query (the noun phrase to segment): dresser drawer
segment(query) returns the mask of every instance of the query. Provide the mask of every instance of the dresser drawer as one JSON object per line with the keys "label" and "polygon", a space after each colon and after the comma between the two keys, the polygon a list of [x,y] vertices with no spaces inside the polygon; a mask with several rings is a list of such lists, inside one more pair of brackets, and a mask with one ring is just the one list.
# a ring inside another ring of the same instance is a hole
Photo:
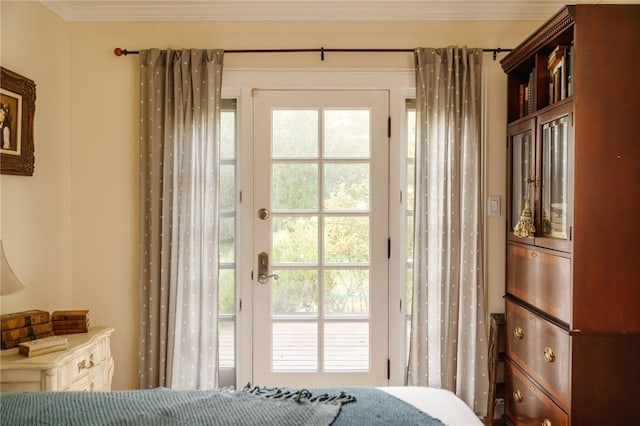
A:
{"label": "dresser drawer", "polygon": [[508,300],[506,306],[506,346],[507,356],[521,367],[536,381],[555,397],[558,403],[566,409],[569,405],[569,376],[570,354],[570,337],[566,331],[535,314]]}
{"label": "dresser drawer", "polygon": [[105,365],[102,365],[92,372],[81,379],[75,382],[70,386],[69,391],[105,391],[109,390],[105,379],[107,376],[105,369]]}
{"label": "dresser drawer", "polygon": [[571,276],[571,262],[569,258],[561,257],[531,249],[513,245],[507,245],[507,252],[506,291],[520,299],[558,319],[569,324],[571,316],[570,304]]}
{"label": "dresser drawer", "polygon": [[569,423],[567,414],[559,407],[517,368],[508,359],[505,368],[505,381],[506,391],[505,406],[506,414],[515,425],[567,426]]}
{"label": "dresser drawer", "polygon": [[89,374],[95,369],[100,368],[104,363],[108,352],[107,347],[108,342],[107,339],[101,339],[95,343],[95,344],[83,351],[77,354],[70,363],[70,379],[72,383],[77,381]]}

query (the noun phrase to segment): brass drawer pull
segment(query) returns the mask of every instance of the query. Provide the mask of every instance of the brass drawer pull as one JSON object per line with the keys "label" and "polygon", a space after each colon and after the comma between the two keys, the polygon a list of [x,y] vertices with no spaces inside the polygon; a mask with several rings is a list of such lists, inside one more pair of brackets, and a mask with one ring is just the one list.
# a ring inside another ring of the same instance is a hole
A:
{"label": "brass drawer pull", "polygon": [[541,425],[544,426],[552,426],[552,422],[548,419],[544,419],[544,420]]}
{"label": "brass drawer pull", "polygon": [[524,332],[522,328],[518,326],[516,326],[513,331],[513,333],[514,337],[520,340],[524,337]]}
{"label": "brass drawer pull", "polygon": [[89,362],[87,365],[87,360],[85,359],[78,363],[77,368],[78,366],[78,372],[85,369],[90,369],[94,367],[93,354],[91,354],[89,358]]}
{"label": "brass drawer pull", "polygon": [[515,402],[522,402],[523,398],[521,393],[519,390],[515,390],[513,393],[513,398]]}
{"label": "brass drawer pull", "polygon": [[544,359],[545,361],[550,363],[555,361],[555,355],[550,347],[545,347],[544,350]]}

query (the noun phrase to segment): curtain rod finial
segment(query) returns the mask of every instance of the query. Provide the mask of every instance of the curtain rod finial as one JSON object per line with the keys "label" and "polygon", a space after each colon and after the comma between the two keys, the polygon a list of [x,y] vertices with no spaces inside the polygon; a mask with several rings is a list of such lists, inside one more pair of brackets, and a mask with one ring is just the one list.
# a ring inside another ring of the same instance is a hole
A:
{"label": "curtain rod finial", "polygon": [[115,57],[116,56],[122,56],[123,54],[126,55],[126,51],[124,51],[120,48],[116,47],[114,50]]}

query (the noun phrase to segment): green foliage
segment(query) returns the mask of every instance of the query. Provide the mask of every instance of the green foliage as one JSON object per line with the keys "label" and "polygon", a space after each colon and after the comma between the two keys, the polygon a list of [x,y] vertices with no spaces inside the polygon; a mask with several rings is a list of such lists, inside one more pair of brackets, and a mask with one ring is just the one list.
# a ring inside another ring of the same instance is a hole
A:
{"label": "green foliage", "polygon": [[318,202],[318,168],[317,164],[298,163],[288,163],[284,164],[278,163],[273,163],[273,176],[272,181],[274,185],[272,196],[273,211],[282,210],[317,210]]}
{"label": "green foliage", "polygon": [[317,288],[318,276],[316,270],[310,270],[290,269],[279,273],[279,279],[271,283],[271,294],[272,300],[271,307],[273,315],[317,314],[318,310]]}
{"label": "green foliage", "polygon": [[335,315],[369,315],[369,273],[368,269],[336,269],[334,270],[325,270],[324,281],[325,292],[324,299],[324,313],[327,315],[337,314]]}
{"label": "green foliage", "polygon": [[219,314],[231,314],[235,313],[235,273],[233,269],[220,269],[219,274]]}
{"label": "green foliage", "polygon": [[221,216],[219,219],[219,261],[222,263],[233,263],[235,258],[235,218],[232,216]]}
{"label": "green foliage", "polygon": [[293,263],[318,264],[318,220],[317,216],[282,216],[272,218],[272,242],[273,248],[272,263]]}
{"label": "green foliage", "polygon": [[231,211],[235,209],[236,200],[235,199],[235,164],[225,164],[220,166],[219,207],[221,211]]}

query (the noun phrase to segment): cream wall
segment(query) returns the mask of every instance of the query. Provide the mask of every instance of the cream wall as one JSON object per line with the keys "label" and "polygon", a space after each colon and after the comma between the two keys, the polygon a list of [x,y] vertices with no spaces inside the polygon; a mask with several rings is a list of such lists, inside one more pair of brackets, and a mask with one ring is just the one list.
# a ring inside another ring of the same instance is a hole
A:
{"label": "cream wall", "polygon": [[[113,385],[115,389],[137,388],[137,350],[138,328],[137,288],[138,265],[138,57],[114,57],[113,48],[182,47],[239,49],[312,47],[365,48],[465,45],[476,47],[513,47],[541,23],[535,22],[211,22],[65,23],[38,3],[2,2],[2,65],[33,78],[39,86],[36,114],[36,176],[30,178],[2,176],[2,236],[12,247],[15,243],[16,270],[31,289],[18,295],[2,297],[3,312],[33,308],[90,308],[92,324],[114,326],[113,351],[116,365]],[[328,54],[323,63],[317,54],[275,55],[227,55],[225,59],[226,70],[235,67],[276,67],[345,68],[370,67],[412,68],[411,54]],[[505,78],[498,63],[486,54],[489,90],[488,104],[487,194],[505,196]],[[488,311],[503,311],[504,253],[504,205],[501,217],[488,217]],[[8,42],[9,34],[27,34],[19,39]]]}
{"label": "cream wall", "polygon": [[0,4],[1,21],[0,62],[2,66],[35,81],[36,85],[36,101],[34,131],[35,153],[35,171],[33,177],[0,175],[1,207],[1,233],[7,255],[14,271],[26,287],[21,293],[0,297],[0,309],[3,313],[35,308],[49,310],[69,308],[72,304],[71,222],[74,218],[71,211],[70,174],[69,76],[68,24],[35,2],[17,3],[3,0]]}

